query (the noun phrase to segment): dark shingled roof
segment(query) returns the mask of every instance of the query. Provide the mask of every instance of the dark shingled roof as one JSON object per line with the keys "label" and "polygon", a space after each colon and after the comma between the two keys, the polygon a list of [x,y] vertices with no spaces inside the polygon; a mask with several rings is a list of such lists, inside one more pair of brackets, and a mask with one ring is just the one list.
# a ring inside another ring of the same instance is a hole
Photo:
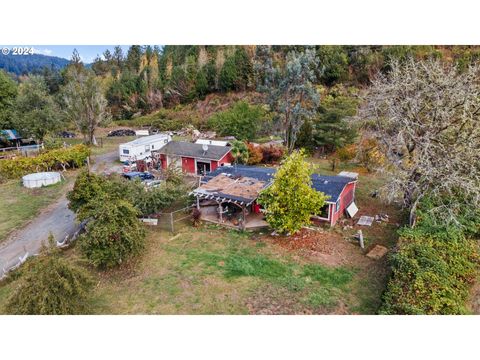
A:
{"label": "dark shingled roof", "polygon": [[[227,166],[219,167],[213,171],[207,174],[208,175],[201,180],[204,184],[216,176],[223,173],[233,176],[242,176],[257,179],[268,183],[272,180],[277,168],[256,167],[254,166],[236,165],[238,166]],[[330,197],[327,201],[332,202],[336,202],[344,188],[347,184],[357,180],[343,176],[331,176],[316,174],[312,174],[312,187],[318,191],[322,192]]]}
{"label": "dark shingled roof", "polygon": [[333,202],[337,201],[342,191],[348,183],[355,181],[354,179],[348,177],[340,176],[329,176],[316,174],[312,174],[312,187],[318,191],[321,192],[331,197],[327,201]]}
{"label": "dark shingled roof", "polygon": [[218,161],[222,159],[231,149],[231,147],[225,146],[208,145],[208,150],[204,152],[202,144],[198,144],[186,142],[172,141],[168,143],[158,151],[161,154],[172,155],[195,158],[197,159],[214,160]]}
{"label": "dark shingled roof", "polygon": [[241,165],[237,165],[235,166],[222,166],[217,168],[213,171],[209,173],[203,178],[204,182],[208,182],[212,178],[222,173],[227,174],[233,176],[240,176],[253,178],[262,181],[269,183],[272,180],[276,170],[275,168],[267,168],[251,166]]}

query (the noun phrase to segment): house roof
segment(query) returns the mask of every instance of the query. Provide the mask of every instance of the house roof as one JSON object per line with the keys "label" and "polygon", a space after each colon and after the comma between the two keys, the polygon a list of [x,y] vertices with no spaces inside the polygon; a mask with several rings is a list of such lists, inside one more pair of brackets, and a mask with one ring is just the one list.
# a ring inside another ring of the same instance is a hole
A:
{"label": "house roof", "polygon": [[234,166],[224,166],[218,167],[213,171],[209,172],[203,179],[205,182],[222,173],[227,174],[231,176],[237,177],[242,176],[253,178],[262,181],[266,182],[270,182],[273,178],[273,176],[276,172],[276,168],[258,167],[254,166],[240,165],[236,165]]}
{"label": "house roof", "polygon": [[207,145],[206,152],[203,148],[206,144],[198,144],[186,142],[171,141],[162,148],[159,152],[161,154],[172,155],[195,158],[197,159],[214,160],[218,161],[224,157],[232,148],[227,146]]}
{"label": "house roof", "polygon": [[0,137],[3,137],[10,141],[12,140],[16,140],[21,139],[21,137],[16,130],[0,130]]}
{"label": "house roof", "polygon": [[336,202],[346,185],[357,180],[344,176],[329,176],[316,174],[312,174],[312,187],[318,191],[322,192],[331,197],[326,201],[332,202]]}
{"label": "house roof", "polygon": [[[227,166],[219,167],[215,170],[207,174],[202,180],[202,185],[193,193],[205,196],[210,194],[212,198],[217,197],[239,201],[249,204],[258,197],[259,192],[271,185],[276,168],[269,168],[240,165],[236,166]],[[312,174],[312,187],[317,190],[329,196],[328,202],[336,202],[346,185],[357,180],[343,176],[331,176],[316,174]],[[225,178],[232,180],[227,187]],[[250,187],[255,190],[254,192],[243,188]],[[222,180],[221,182],[222,186],[219,186],[217,178]],[[262,183],[261,187],[251,180]],[[243,184],[241,179],[248,179]],[[239,187],[238,193],[235,187]]]}

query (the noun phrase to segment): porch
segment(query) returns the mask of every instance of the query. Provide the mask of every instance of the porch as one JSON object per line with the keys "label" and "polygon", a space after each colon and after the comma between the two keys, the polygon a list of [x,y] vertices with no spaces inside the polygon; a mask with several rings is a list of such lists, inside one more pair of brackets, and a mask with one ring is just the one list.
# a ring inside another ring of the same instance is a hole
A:
{"label": "porch", "polygon": [[[221,215],[219,205],[211,205],[200,207],[201,217],[200,219],[204,221],[221,225],[230,228],[250,230],[265,228],[269,226],[267,222],[264,219],[264,215],[260,213],[251,212],[246,209],[243,211],[239,209],[239,211],[231,213],[227,212],[223,206]],[[246,220],[243,220],[244,216]]]}

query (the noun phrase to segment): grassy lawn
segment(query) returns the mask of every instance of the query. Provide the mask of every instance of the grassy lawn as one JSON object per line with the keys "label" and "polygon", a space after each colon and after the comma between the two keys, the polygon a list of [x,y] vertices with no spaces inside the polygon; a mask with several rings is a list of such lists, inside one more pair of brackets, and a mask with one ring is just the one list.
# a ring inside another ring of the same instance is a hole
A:
{"label": "grassy lawn", "polygon": [[46,187],[34,189],[30,189],[26,188],[21,185],[21,180],[15,180],[9,181],[0,185],[0,243],[5,240],[10,232],[23,226],[40,213],[40,211],[61,197],[67,189],[68,185],[74,176],[73,172],[69,172],[66,176],[66,181]]}
{"label": "grassy lawn", "polygon": [[[134,261],[125,263],[118,269],[107,271],[91,270],[97,281],[92,300],[92,312],[98,314],[356,314],[374,314],[379,307],[389,271],[386,259],[372,260],[364,255],[373,245],[380,244],[390,248],[395,245],[397,224],[400,218],[399,209],[383,204],[379,199],[370,197],[371,192],[383,183],[376,175],[362,173],[360,177],[356,200],[362,214],[389,213],[391,221],[362,228],[367,242],[367,249],[361,250],[353,236],[359,228],[353,220],[347,219],[333,228],[325,228],[312,231],[305,235],[314,238],[319,247],[314,249],[306,248],[290,249],[283,244],[289,239],[271,236],[269,232],[244,233],[205,224],[197,229],[187,225],[175,236],[166,231],[149,228],[145,253]],[[0,313],[7,297],[15,285],[15,281],[0,286]],[[330,174],[326,160],[316,160],[321,173]],[[79,257],[78,248],[66,250],[65,256],[73,259]],[[348,165],[344,168],[354,171],[355,165]],[[353,228],[343,228],[346,223]]]}
{"label": "grassy lawn", "polygon": [[[125,143],[133,140],[137,137],[133,136],[117,137],[112,137],[100,136],[102,137],[97,137],[97,141],[100,146],[91,146],[92,151],[92,155],[99,155],[107,153],[114,151],[118,149],[119,144]],[[74,138],[70,139],[63,139],[68,144],[74,145],[83,143],[83,138]]]}

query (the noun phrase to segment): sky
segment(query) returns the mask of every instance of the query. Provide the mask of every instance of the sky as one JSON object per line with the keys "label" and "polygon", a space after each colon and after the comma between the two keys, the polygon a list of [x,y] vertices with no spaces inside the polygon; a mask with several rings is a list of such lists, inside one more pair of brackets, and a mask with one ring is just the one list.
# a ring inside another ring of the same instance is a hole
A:
{"label": "sky", "polygon": [[[35,53],[52,56],[55,56],[67,59],[71,58],[73,51],[76,48],[79,53],[81,57],[83,62],[87,63],[91,63],[95,58],[98,55],[102,56],[103,52],[108,48],[112,53],[115,45],[20,45],[23,47],[33,47]],[[126,55],[128,49],[131,45],[120,45]],[[10,46],[11,49],[14,45]]]}

